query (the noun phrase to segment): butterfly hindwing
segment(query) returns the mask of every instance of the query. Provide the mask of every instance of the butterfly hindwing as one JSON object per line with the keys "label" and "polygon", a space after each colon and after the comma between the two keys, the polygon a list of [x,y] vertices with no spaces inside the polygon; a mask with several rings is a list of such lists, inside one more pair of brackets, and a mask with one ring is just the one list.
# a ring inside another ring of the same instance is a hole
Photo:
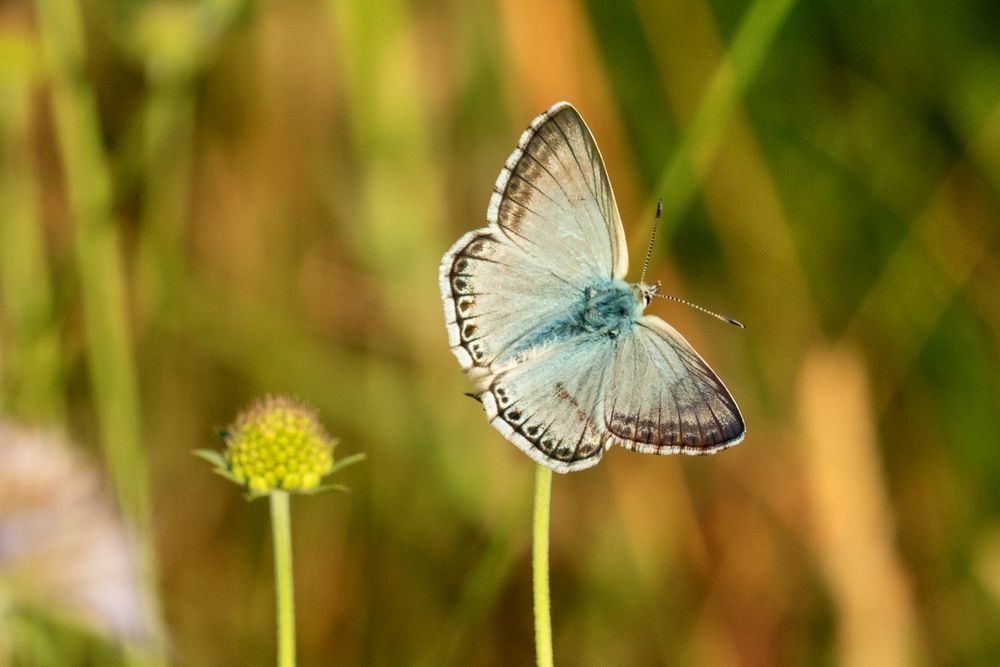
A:
{"label": "butterfly hindwing", "polygon": [[529,456],[561,473],[595,466],[606,448],[614,443],[634,451],[658,454],[709,454],[740,443],[746,430],[737,405],[719,378],[677,331],[655,316],[642,316],[631,330],[614,339],[601,336],[577,337],[542,351],[516,367],[493,378],[482,398],[490,422]]}
{"label": "butterfly hindwing", "polygon": [[628,336],[623,336],[617,348],[604,392],[603,421],[618,443],[629,450],[659,454],[709,454],[739,443],[745,434],[744,422],[735,401],[718,376],[677,331],[658,317],[644,314]]}
{"label": "butterfly hindwing", "polygon": [[614,437],[604,422],[602,408],[604,398],[601,390],[606,382],[605,374],[610,368],[613,349],[606,338],[576,338],[556,345],[493,378],[489,387],[482,397],[487,416],[495,427],[511,441],[535,460],[562,473],[594,466]]}

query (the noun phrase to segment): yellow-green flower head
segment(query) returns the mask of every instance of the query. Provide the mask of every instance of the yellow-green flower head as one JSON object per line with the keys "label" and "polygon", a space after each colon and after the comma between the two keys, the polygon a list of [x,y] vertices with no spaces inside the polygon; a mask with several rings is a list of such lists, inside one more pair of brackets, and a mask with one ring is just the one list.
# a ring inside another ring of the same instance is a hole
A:
{"label": "yellow-green flower head", "polygon": [[232,479],[247,486],[253,495],[261,495],[277,490],[308,493],[317,489],[323,477],[332,471],[334,462],[333,451],[335,443],[321,426],[315,409],[284,396],[267,396],[254,403],[237,417],[224,436],[226,447],[223,456]]}

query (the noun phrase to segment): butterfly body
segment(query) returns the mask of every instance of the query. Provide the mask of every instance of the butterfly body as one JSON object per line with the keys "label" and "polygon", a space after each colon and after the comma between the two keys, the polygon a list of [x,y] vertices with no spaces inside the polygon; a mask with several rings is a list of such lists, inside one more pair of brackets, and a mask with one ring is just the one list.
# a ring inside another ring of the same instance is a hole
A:
{"label": "butterfly body", "polygon": [[561,473],[591,467],[613,443],[639,452],[705,454],[738,444],[746,431],[738,408],[721,381],[686,341],[667,322],[644,312],[657,287],[623,280],[627,267],[624,233],[602,159],[587,125],[571,105],[561,102],[537,117],[523,135],[498,177],[487,213],[488,226],[462,236],[443,257],[439,278],[451,348],[472,381],[492,426],[535,460]]}
{"label": "butterfly body", "polygon": [[630,330],[642,315],[645,304],[640,301],[640,292],[637,287],[620,280],[613,280],[608,282],[589,287],[584,291],[584,303],[581,316],[581,323],[583,331],[613,338]]}
{"label": "butterfly body", "polygon": [[582,291],[578,300],[568,308],[565,315],[554,320],[536,334],[524,340],[511,351],[516,354],[558,344],[564,341],[592,337],[596,339],[604,338],[613,339],[630,330],[642,314],[644,305],[639,299],[635,287],[620,280],[613,279],[596,282]]}

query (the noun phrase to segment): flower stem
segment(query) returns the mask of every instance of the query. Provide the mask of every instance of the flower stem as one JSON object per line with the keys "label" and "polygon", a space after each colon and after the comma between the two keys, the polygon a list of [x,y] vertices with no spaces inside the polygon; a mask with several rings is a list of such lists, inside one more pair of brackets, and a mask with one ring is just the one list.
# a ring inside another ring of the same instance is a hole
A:
{"label": "flower stem", "polygon": [[295,633],[292,558],[289,500],[289,494],[285,491],[274,490],[270,494],[270,501],[274,554],[276,597],[278,659],[278,667],[293,667],[295,663]]}
{"label": "flower stem", "polygon": [[111,166],[104,146],[95,84],[89,79],[89,62],[81,0],[35,0],[36,12],[50,95],[52,116],[75,240],[76,261],[89,375],[105,465],[122,511],[136,535],[140,570],[143,582],[143,616],[151,638],[147,651],[150,664],[165,663],[165,639],[159,602],[151,500],[146,443],[142,438],[138,373],[133,354],[135,338],[130,329],[129,273],[121,251],[121,238],[115,215],[115,195]]}
{"label": "flower stem", "polygon": [[549,582],[549,525],[552,471],[546,466],[540,464],[536,467],[533,521],[533,584],[536,660],[538,667],[552,667],[553,663],[552,632],[551,623]]}

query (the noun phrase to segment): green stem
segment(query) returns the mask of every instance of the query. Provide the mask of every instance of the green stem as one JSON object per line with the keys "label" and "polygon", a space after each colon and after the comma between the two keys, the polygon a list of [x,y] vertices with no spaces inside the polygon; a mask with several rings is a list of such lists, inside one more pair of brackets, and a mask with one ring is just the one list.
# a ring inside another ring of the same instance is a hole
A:
{"label": "green stem", "polygon": [[54,123],[73,225],[89,371],[105,463],[123,513],[136,534],[144,587],[144,611],[152,638],[147,649],[139,648],[133,662],[163,663],[165,652],[163,624],[159,606],[150,491],[145,444],[141,436],[139,388],[129,325],[129,302],[126,288],[130,281],[121,252],[121,241],[115,220],[111,171],[102,140],[96,92],[88,76],[88,58],[80,0],[35,0],[39,35],[45,57]]}
{"label": "green stem", "polygon": [[549,523],[552,470],[539,463],[536,467],[533,521],[533,586],[536,658],[538,667],[552,667],[553,661],[552,635],[549,584]]}
{"label": "green stem", "polygon": [[65,413],[62,392],[63,382],[60,352],[60,331],[56,317],[49,269],[46,263],[46,237],[38,206],[41,197],[32,141],[33,100],[38,88],[36,61],[38,54],[30,34],[6,35],[5,74],[0,79],[0,212],[0,301],[4,306],[0,311],[0,328],[7,334],[0,342],[0,360],[7,362],[7,368],[0,369],[0,399],[4,412],[30,421],[62,423]]}
{"label": "green stem", "polygon": [[295,630],[291,535],[290,526],[289,493],[275,490],[270,493],[270,500],[274,554],[276,597],[278,660],[279,667],[293,667],[295,663]]}

